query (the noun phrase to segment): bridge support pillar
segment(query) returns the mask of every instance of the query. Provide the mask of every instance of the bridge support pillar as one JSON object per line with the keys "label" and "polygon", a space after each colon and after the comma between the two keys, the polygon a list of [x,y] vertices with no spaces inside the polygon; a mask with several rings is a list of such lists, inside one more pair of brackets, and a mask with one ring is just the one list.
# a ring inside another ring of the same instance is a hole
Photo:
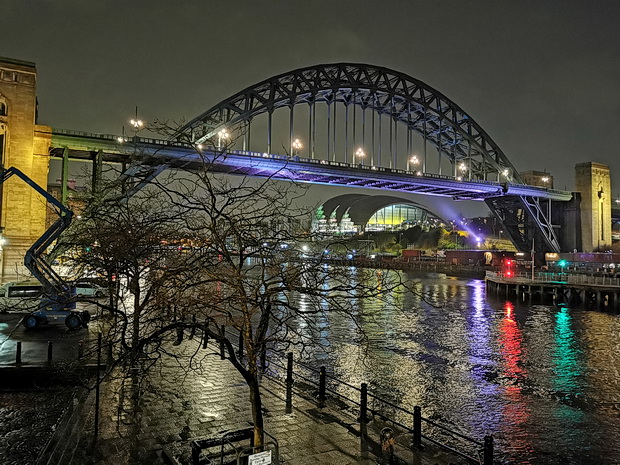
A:
{"label": "bridge support pillar", "polygon": [[575,188],[581,197],[580,205],[581,217],[581,237],[582,245],[581,250],[585,252],[602,251],[608,250],[611,246],[611,210],[612,196],[610,171],[608,165],[592,162],[576,164],[575,171]]}

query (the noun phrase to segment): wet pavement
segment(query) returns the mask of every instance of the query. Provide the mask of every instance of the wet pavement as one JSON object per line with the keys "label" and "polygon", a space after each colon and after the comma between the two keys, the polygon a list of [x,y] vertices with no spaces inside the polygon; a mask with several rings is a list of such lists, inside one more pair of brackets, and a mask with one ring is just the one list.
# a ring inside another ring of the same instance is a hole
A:
{"label": "wet pavement", "polygon": [[[66,432],[63,440],[78,445],[62,463],[77,464],[118,465],[147,463],[151,465],[170,463],[191,463],[190,440],[200,438],[210,437],[221,431],[248,428],[251,420],[247,387],[241,377],[228,361],[210,355],[194,365],[189,372],[172,358],[167,359],[138,396],[132,396],[132,380],[111,380],[102,385],[99,436],[96,446],[92,448],[94,421],[93,395],[86,401],[87,407],[82,414],[79,429],[81,438]],[[371,453],[368,459],[362,456],[358,422],[351,413],[331,408],[319,409],[314,401],[294,395],[292,412],[286,413],[284,386],[264,377],[261,382],[265,415],[265,430],[279,441],[279,462],[299,465],[322,464],[335,465],[379,463]],[[428,451],[414,463],[426,465],[451,462]],[[197,353],[198,345],[194,340],[179,347],[166,349],[173,351],[183,350],[188,355]],[[368,428],[370,437],[378,441],[379,431],[371,424]],[[413,458],[409,455],[406,463],[413,463]]]}
{"label": "wet pavement", "polygon": [[[189,370],[174,358],[166,358],[155,375],[139,382],[141,387],[136,392],[130,379],[110,379],[102,384],[99,436],[94,448],[94,391],[86,392],[78,404],[74,399],[76,387],[18,390],[0,393],[0,413],[4,419],[0,424],[0,436],[4,445],[0,449],[0,464],[15,464],[56,463],[80,465],[93,464],[101,465],[191,463],[190,440],[208,437],[224,430],[247,428],[251,420],[248,390],[242,378],[227,360],[221,360],[212,353],[213,348],[201,351],[196,340],[186,341],[180,346],[166,349],[186,357],[194,355],[194,362]],[[378,464],[376,456],[362,454],[359,425],[353,412],[327,407],[321,410],[313,400],[295,394],[291,413],[286,413],[285,390],[280,383],[264,378],[261,382],[265,415],[265,430],[279,441],[279,462],[299,465],[312,464]],[[63,324],[52,324],[34,331],[20,326],[21,314],[0,314],[0,371],[2,377],[19,375],[17,370],[52,369],[77,360],[81,340],[86,352],[89,342],[95,341],[100,321],[92,321],[88,328],[70,332]],[[423,465],[457,462],[427,451],[415,462]],[[15,349],[17,341],[22,341],[22,364],[15,364]],[[379,431],[376,425],[369,424],[367,433],[372,440],[378,441]],[[47,347],[50,340],[54,342],[53,364],[47,363]],[[49,441],[49,445],[43,462],[35,460]],[[400,451],[410,464],[413,459],[408,451],[401,447]],[[411,437],[403,434],[404,444],[408,443]]]}
{"label": "wet pavement", "polygon": [[[35,365],[47,362],[48,352],[48,342],[52,340],[52,360],[59,361],[67,361],[79,357],[79,346],[88,344],[91,334],[96,334],[91,327],[90,331],[80,329],[71,331],[61,322],[51,321],[50,323],[34,329],[26,329],[21,323],[22,319],[28,313],[10,312],[0,314],[0,366],[16,365],[16,357],[17,343],[21,342],[21,366]],[[80,308],[86,308],[88,304],[80,304]],[[92,326],[97,324],[94,321]]]}

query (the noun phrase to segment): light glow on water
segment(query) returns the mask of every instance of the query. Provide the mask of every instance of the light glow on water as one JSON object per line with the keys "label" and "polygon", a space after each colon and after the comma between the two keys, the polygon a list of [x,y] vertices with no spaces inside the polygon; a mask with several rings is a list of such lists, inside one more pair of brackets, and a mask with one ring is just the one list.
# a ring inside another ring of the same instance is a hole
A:
{"label": "light glow on water", "polygon": [[[360,301],[356,325],[344,318],[331,317],[321,336],[330,339],[331,352],[311,354],[317,364],[326,365],[329,372],[355,385],[367,381],[370,391],[412,411],[414,405],[422,406],[424,416],[451,425],[462,433],[480,439],[487,434],[494,434],[499,461],[513,464],[620,464],[620,424],[617,420],[620,407],[620,316],[613,314],[502,300],[486,295],[484,284],[481,280],[448,279],[440,276],[406,275],[415,292],[394,293],[387,301]],[[360,345],[354,334],[358,327],[366,333],[368,345]]]}

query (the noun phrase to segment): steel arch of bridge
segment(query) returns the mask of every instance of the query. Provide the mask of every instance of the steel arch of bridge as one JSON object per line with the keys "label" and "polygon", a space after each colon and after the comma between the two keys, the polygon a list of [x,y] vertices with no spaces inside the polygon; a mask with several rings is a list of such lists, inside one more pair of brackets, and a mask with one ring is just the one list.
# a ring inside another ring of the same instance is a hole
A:
{"label": "steel arch of bridge", "polygon": [[[222,127],[249,127],[252,119],[267,112],[269,119],[267,152],[271,153],[271,115],[277,108],[290,107],[292,128],[294,106],[302,104],[308,105],[312,116],[315,103],[322,102],[329,104],[341,103],[347,106],[352,105],[372,110],[380,116],[387,116],[396,122],[405,125],[407,132],[407,149],[411,146],[412,132],[416,132],[423,138],[424,144],[430,143],[437,151],[440,158],[445,157],[450,161],[455,177],[458,168],[467,173],[467,180],[495,180],[523,184],[518,172],[498,146],[474,120],[449,98],[426,84],[405,74],[382,67],[363,64],[340,63],[313,66],[299,69],[270,78],[247,88],[214,106],[182,127],[181,133],[189,134],[194,142],[199,143],[214,137]],[[312,154],[315,146],[313,136],[310,141]]]}

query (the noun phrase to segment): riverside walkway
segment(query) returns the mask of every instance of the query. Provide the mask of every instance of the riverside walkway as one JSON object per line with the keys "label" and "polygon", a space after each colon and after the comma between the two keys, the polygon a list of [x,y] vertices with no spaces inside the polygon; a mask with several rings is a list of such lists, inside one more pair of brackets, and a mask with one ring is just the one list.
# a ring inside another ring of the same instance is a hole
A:
{"label": "riverside walkway", "polygon": [[[133,381],[140,391],[140,396],[123,394],[122,384],[126,388],[131,379],[113,379],[102,383],[98,440],[94,443],[95,392],[88,392],[71,405],[36,465],[62,464],[67,465],[191,464],[190,440],[210,436],[219,431],[249,426],[251,418],[247,388],[241,377],[227,360],[221,360],[213,353],[188,370],[172,358],[166,360],[152,377]],[[361,446],[360,424],[352,412],[328,405],[321,409],[313,399],[294,394],[292,411],[286,412],[285,390],[279,382],[264,377],[261,382],[265,420],[265,430],[276,438],[279,444],[279,462],[297,465],[323,464],[332,465],[388,463],[380,461],[381,450],[378,446],[381,425],[376,421],[369,422],[367,436],[371,445]],[[412,463],[420,465],[442,465],[471,463],[436,448],[425,441],[425,450],[412,452],[409,446],[411,435],[403,434],[397,438],[395,463]],[[189,355],[198,353],[199,344],[195,339],[167,349]],[[364,455],[363,448],[370,447],[370,451]]]}

